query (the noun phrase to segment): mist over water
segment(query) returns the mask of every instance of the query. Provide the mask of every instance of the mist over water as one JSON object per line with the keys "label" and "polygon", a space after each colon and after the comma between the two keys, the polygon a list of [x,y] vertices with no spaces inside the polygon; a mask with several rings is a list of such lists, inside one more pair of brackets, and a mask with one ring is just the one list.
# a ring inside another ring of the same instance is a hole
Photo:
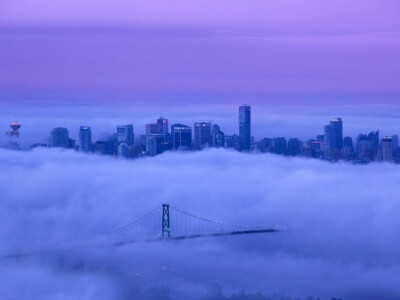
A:
{"label": "mist over water", "polygon": [[58,262],[52,253],[44,255],[44,262],[37,258],[26,258],[19,262],[2,260],[1,271],[4,282],[0,288],[0,293],[11,299],[77,299],[132,299],[140,291],[153,290],[153,295],[168,295],[173,299],[195,299],[217,294],[221,286],[223,294],[228,295],[243,290],[249,293],[261,292],[266,295],[281,294],[305,298],[310,295],[324,299],[339,297],[346,299],[396,299],[400,297],[399,281],[400,277],[400,245],[396,237],[400,234],[399,208],[400,171],[396,165],[374,163],[362,166],[297,158],[292,159],[266,154],[243,154],[226,150],[209,150],[193,153],[166,153],[155,157],[131,161],[54,149],[36,149],[30,152],[0,150],[0,183],[1,205],[0,250],[2,254],[29,251],[56,249],[65,242],[80,242],[95,238],[137,219],[165,202],[208,218],[240,224],[272,226],[278,224],[287,229],[281,233],[134,244],[121,247],[95,247],[63,253],[65,269],[58,272]]}

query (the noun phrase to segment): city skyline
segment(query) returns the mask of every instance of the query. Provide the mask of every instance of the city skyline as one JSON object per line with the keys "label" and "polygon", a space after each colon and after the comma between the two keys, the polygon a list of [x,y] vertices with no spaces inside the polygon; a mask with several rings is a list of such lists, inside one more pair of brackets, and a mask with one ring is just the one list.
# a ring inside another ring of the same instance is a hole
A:
{"label": "city skyline", "polygon": [[[48,144],[38,143],[31,145],[30,149],[37,147],[58,147],[77,150],[83,152],[91,152],[106,155],[113,155],[128,158],[137,158],[147,156],[155,156],[167,151],[181,150],[188,151],[197,151],[209,148],[226,148],[233,149],[243,152],[258,152],[271,153],[289,156],[296,156],[316,158],[332,161],[345,160],[360,163],[368,163],[374,161],[386,161],[400,163],[400,152],[398,135],[380,137],[379,131],[372,131],[368,134],[359,133],[355,139],[343,135],[343,121],[341,117],[332,118],[329,124],[323,127],[323,133],[304,141],[296,137],[265,137],[260,140],[255,140],[251,133],[251,105],[245,104],[238,107],[238,134],[228,135],[224,134],[219,125],[211,122],[194,122],[193,127],[179,123],[170,124],[171,133],[169,132],[168,119],[163,117],[156,119],[154,123],[145,124],[145,135],[141,135],[135,139],[134,128],[133,124],[125,125],[118,125],[116,134],[109,133],[109,139],[93,141],[91,128],[87,126],[80,126],[79,137],[79,145],[71,138],[67,128],[60,127],[54,128],[51,132],[51,138]],[[22,125],[14,121],[10,126],[12,131],[4,133],[11,137],[19,137],[19,130]],[[6,147],[16,150],[20,149],[19,140],[14,138]]]}

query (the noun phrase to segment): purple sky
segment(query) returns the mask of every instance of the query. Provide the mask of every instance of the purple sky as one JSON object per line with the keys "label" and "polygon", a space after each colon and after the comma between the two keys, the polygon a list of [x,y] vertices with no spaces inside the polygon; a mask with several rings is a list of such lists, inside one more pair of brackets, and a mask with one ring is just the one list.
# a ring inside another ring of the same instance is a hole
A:
{"label": "purple sky", "polygon": [[[383,95],[377,102],[397,104],[400,78],[400,5],[398,1],[347,0],[343,1],[251,1],[149,1],[61,0],[55,1],[3,0],[0,7],[0,92],[10,93],[25,91],[33,94],[56,93],[112,93],[152,95],[175,94],[240,95],[244,97],[258,94],[321,95]],[[332,100],[323,98],[317,102],[328,103]],[[303,101],[296,98],[292,102]]]}

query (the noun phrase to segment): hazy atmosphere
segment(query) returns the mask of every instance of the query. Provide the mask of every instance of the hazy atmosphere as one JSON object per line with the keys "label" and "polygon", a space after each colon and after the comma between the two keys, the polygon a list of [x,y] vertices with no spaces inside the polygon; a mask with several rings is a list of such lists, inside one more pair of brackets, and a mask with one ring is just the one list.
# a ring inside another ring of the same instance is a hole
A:
{"label": "hazy atmosphere", "polygon": [[400,299],[400,220],[398,216],[400,209],[400,2],[396,0],[253,0],[134,1],[122,0],[1,0],[0,5],[0,277],[0,298],[10,300],[30,299],[213,300],[347,300]]}
{"label": "hazy atmosphere", "polygon": [[[50,248],[59,242],[71,240],[86,240],[109,232],[145,214],[162,203],[166,202],[202,215],[236,223],[286,226],[286,232],[245,237],[211,238],[170,243],[166,242],[143,243],[114,249],[104,248],[90,248],[78,254],[85,257],[87,265],[102,266],[99,272],[71,272],[60,274],[37,264],[29,265],[29,257],[25,262],[29,271],[21,267],[13,269],[0,293],[18,299],[30,295],[31,299],[56,298],[56,293],[63,293],[65,299],[86,298],[107,299],[128,296],[130,291],[136,288],[145,289],[153,286],[169,288],[172,296],[183,299],[206,296],[219,284],[227,294],[242,290],[270,295],[274,293],[305,297],[311,295],[327,299],[338,297],[353,299],[375,299],[383,295],[385,299],[396,299],[400,296],[399,281],[399,245],[395,237],[399,235],[398,200],[400,172],[397,166],[385,165],[354,166],[299,159],[287,159],[272,155],[252,155],[223,150],[210,150],[193,154],[167,154],[134,162],[77,154],[71,151],[45,150],[38,149],[26,154],[1,150],[0,169],[2,202],[1,251],[5,253],[18,249]],[[75,252],[65,255],[66,263],[73,263]],[[156,178],[158,183],[156,188],[151,184]],[[6,268],[3,272],[3,277],[10,271]]]}

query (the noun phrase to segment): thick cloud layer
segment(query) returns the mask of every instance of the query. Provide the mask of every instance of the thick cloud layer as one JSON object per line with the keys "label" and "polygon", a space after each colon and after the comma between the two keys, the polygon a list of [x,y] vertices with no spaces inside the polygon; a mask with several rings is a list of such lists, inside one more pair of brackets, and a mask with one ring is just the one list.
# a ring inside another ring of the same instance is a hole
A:
{"label": "thick cloud layer", "polygon": [[[119,248],[92,248],[65,254],[65,265],[77,263],[77,267],[56,273],[57,262],[48,260],[44,264],[29,258],[17,262],[6,260],[2,263],[2,278],[8,278],[0,289],[0,293],[18,299],[27,295],[32,298],[75,299],[77,294],[82,299],[133,299],[136,292],[152,288],[168,288],[171,297],[185,299],[207,295],[220,286],[227,295],[244,289],[248,293],[259,291],[267,295],[275,293],[304,297],[311,295],[328,299],[333,296],[348,299],[396,299],[400,297],[399,278],[400,245],[397,238],[400,233],[399,209],[400,173],[398,166],[389,164],[373,164],[366,166],[355,166],[348,164],[332,164],[314,160],[292,159],[270,155],[243,154],[224,150],[210,150],[197,153],[168,153],[152,158],[130,161],[49,149],[37,149],[31,152],[0,151],[0,180],[1,208],[0,249],[2,253],[48,249],[65,241],[87,240],[99,236],[134,220],[165,202],[206,217],[236,223],[255,225],[284,225],[287,230],[281,233],[192,240],[176,242],[141,243]],[[79,268],[81,260],[86,267]]]}

